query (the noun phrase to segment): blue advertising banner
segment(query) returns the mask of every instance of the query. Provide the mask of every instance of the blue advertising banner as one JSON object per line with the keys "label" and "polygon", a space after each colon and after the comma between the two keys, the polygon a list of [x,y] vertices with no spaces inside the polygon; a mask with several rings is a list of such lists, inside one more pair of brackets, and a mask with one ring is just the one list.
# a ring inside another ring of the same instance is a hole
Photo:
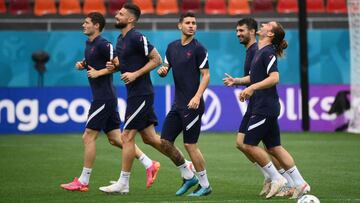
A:
{"label": "blue advertising banner", "polygon": [[[90,88],[84,87],[51,87],[47,88],[0,88],[0,134],[55,133],[68,133],[72,132],[81,133],[84,129],[87,118],[87,114],[91,101],[91,95]],[[222,86],[210,86],[204,94],[204,98],[206,105],[206,110],[202,118],[202,131],[215,132],[223,131],[236,133],[243,115],[246,111],[247,106],[246,102],[241,102],[236,98],[241,90],[240,88],[230,88]],[[331,106],[338,91],[350,89],[348,85],[318,85],[310,87],[309,112],[311,120],[311,131],[334,131],[334,129],[345,122],[345,118],[342,116],[330,115],[327,113]],[[281,110],[279,118],[280,127],[282,131],[292,132],[301,131],[301,96],[299,87],[296,85],[280,85],[278,88],[280,98]],[[162,124],[167,112],[170,110],[174,91],[173,86],[156,86],[155,89],[156,94],[154,107],[159,121],[159,126],[157,126],[157,131],[161,131]],[[124,121],[124,117],[126,106],[126,88],[122,86],[118,88],[118,96],[119,112],[121,120]]]}

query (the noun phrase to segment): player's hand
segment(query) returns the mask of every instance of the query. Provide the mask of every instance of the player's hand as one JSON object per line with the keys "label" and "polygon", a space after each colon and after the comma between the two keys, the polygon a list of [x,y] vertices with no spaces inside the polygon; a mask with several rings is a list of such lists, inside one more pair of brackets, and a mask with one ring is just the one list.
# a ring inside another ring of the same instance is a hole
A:
{"label": "player's hand", "polygon": [[226,73],[225,74],[225,78],[223,78],[223,81],[224,85],[230,87],[235,85],[235,79],[230,75]]}
{"label": "player's hand", "polygon": [[246,100],[247,100],[253,95],[254,91],[254,89],[250,86],[244,89],[244,90],[240,92],[239,97],[240,101],[243,102]]}
{"label": "player's hand", "polygon": [[116,70],[119,65],[119,61],[117,57],[116,57],[112,60],[107,62],[106,65],[106,67],[109,71],[113,71],[112,72]]}
{"label": "player's hand", "polygon": [[200,99],[202,99],[196,96],[194,96],[190,101],[187,106],[188,106],[189,109],[198,109],[200,103]]}
{"label": "player's hand", "polygon": [[161,77],[165,77],[167,75],[168,71],[168,67],[164,66],[160,67],[157,71],[158,75]]}
{"label": "player's hand", "polygon": [[78,61],[77,63],[76,61],[75,67],[79,70],[83,70],[85,67],[85,62],[83,61]]}
{"label": "player's hand", "polygon": [[136,72],[125,72],[127,73],[123,73],[121,76],[121,80],[123,80],[125,84],[128,84],[134,81],[135,81],[138,76]]}
{"label": "player's hand", "polygon": [[95,78],[99,77],[98,71],[89,65],[88,66],[89,70],[87,72],[89,78]]}

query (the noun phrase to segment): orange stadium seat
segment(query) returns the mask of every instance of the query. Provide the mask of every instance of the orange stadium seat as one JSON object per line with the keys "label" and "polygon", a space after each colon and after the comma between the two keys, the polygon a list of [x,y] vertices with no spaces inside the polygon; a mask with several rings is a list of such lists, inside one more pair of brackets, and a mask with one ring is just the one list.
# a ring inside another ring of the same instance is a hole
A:
{"label": "orange stadium seat", "polygon": [[108,9],[108,13],[111,15],[115,15],[117,11],[121,9],[123,5],[128,1],[126,0],[109,0]]}
{"label": "orange stadium seat", "polygon": [[347,5],[346,0],[327,0],[327,4],[326,9],[328,13],[347,13]]}
{"label": "orange stadium seat", "polygon": [[181,7],[181,11],[182,13],[187,12],[192,12],[196,13],[201,12],[201,1],[199,0],[182,0]]}
{"label": "orange stadium seat", "polygon": [[273,5],[273,1],[271,0],[253,0],[253,11],[254,13],[267,12],[273,12],[274,10]]}
{"label": "orange stadium seat", "polygon": [[278,0],[277,7],[277,12],[280,13],[298,13],[298,0]]}
{"label": "orange stadium seat", "polygon": [[154,12],[154,8],[152,0],[132,0],[133,3],[139,6],[141,10],[141,14],[153,14]]}
{"label": "orange stadium seat", "polygon": [[229,0],[228,3],[228,14],[231,15],[246,14],[250,14],[250,6],[249,8],[248,0]]}
{"label": "orange stadium seat", "polygon": [[91,12],[98,12],[104,15],[106,14],[106,11],[105,4],[104,0],[84,0],[83,11],[83,12],[85,15]]}
{"label": "orange stadium seat", "polygon": [[29,0],[10,0],[9,3],[9,8],[8,8],[10,13],[14,15],[18,15],[31,13],[31,9]]}
{"label": "orange stadium seat", "polygon": [[157,3],[156,10],[156,14],[160,15],[173,14],[177,14],[179,11],[178,3],[177,0],[158,0]]}
{"label": "orange stadium seat", "polygon": [[6,10],[5,0],[0,0],[0,13],[6,13],[6,12],[7,8]]}
{"label": "orange stadium seat", "polygon": [[325,11],[324,1],[322,0],[307,0],[306,4],[307,8],[307,12],[312,13],[321,13]]}
{"label": "orange stadium seat", "polygon": [[81,14],[80,0],[60,0],[59,9],[59,14],[62,15],[79,14]]}
{"label": "orange stadium seat", "polygon": [[56,3],[55,5],[55,0],[35,0],[34,5],[34,13],[36,16],[40,16],[50,14],[56,14],[57,12]]}
{"label": "orange stadium seat", "polygon": [[226,1],[224,0],[206,0],[205,2],[205,6],[204,10],[206,14],[226,14],[227,12],[226,5]]}

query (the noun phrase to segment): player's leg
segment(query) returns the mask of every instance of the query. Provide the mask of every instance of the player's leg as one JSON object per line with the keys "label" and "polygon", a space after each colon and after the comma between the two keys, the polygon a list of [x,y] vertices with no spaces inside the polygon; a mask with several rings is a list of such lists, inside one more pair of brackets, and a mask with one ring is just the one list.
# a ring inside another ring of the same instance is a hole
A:
{"label": "player's leg", "polygon": [[271,185],[269,193],[266,196],[267,199],[278,193],[280,189],[287,183],[286,179],[281,176],[270,159],[266,151],[262,148],[258,146],[261,139],[268,148],[267,142],[267,138],[271,136],[270,133],[270,129],[272,126],[273,120],[268,117],[264,116],[257,115],[252,117],[251,117],[249,122],[248,129],[245,135],[244,143],[245,145],[245,149],[256,161],[266,172],[271,178]]}
{"label": "player's leg", "polygon": [[126,128],[123,132],[122,137],[123,146],[122,155],[122,169],[118,181],[112,185],[100,187],[99,190],[106,193],[114,193],[127,194],[129,191],[129,181],[131,173],[132,164],[135,157],[135,136],[138,130],[134,129],[130,130]]}
{"label": "player's leg", "polygon": [[[279,197],[288,196],[292,196],[293,193],[295,188],[294,189],[294,184],[292,179],[288,173],[286,173],[286,171],[284,168],[277,159],[273,156],[267,151],[273,163],[278,171],[287,181],[287,183],[284,187],[280,189],[279,193],[278,193],[275,195]],[[266,147],[264,148],[267,150]]]}
{"label": "player's leg", "polygon": [[187,151],[192,161],[197,173],[199,180],[199,184],[198,188],[193,191],[189,196],[204,196],[209,195],[212,191],[207,175],[205,160],[197,144],[199,138],[201,126],[201,122],[202,112],[197,110],[186,110],[182,113],[184,144],[185,148]]}
{"label": "player's leg", "polygon": [[88,118],[85,130],[82,137],[84,149],[84,158],[83,169],[81,174],[79,178],[75,178],[72,182],[65,184],[61,184],[61,187],[67,190],[76,191],[87,191],[88,189],[89,181],[92,170],[92,168],[96,155],[96,140],[100,130],[104,128],[108,110],[108,107],[104,101],[93,101],[88,114]]}

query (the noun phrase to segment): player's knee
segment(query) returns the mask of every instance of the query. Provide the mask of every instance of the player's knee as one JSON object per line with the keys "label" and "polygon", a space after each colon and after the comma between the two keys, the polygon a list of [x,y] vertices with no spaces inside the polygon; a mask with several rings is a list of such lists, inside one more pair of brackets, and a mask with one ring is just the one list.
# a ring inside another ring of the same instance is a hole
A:
{"label": "player's knee", "polygon": [[83,143],[85,144],[96,140],[96,134],[94,134],[92,130],[88,129],[85,129],[85,131],[82,137]]}
{"label": "player's knee", "polygon": [[187,151],[190,152],[197,150],[197,146],[195,142],[195,144],[184,143],[184,146]]}

